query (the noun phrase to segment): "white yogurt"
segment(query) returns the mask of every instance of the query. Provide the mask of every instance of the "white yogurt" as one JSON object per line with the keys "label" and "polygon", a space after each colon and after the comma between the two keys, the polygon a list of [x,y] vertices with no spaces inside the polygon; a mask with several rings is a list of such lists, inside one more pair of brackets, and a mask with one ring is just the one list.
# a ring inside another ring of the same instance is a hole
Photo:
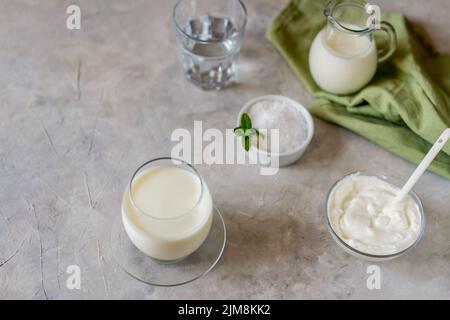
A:
{"label": "white yogurt", "polygon": [[136,207],[132,205],[128,190],[124,196],[122,206],[122,218],[125,229],[129,237],[136,247],[146,254],[154,258],[162,260],[176,260],[189,255],[199,248],[206,238],[212,225],[213,203],[210,193],[205,183],[203,181],[203,192],[200,178],[192,173],[182,168],[161,166],[147,170],[139,174],[134,180],[132,187],[133,199]]}
{"label": "white yogurt", "polygon": [[[356,92],[370,82],[376,72],[377,66],[377,56],[376,47],[368,34],[358,36],[330,29],[325,29],[318,33],[314,40],[310,50],[309,59],[310,71],[314,80],[323,90],[337,94],[348,94]],[[354,29],[359,28],[349,25],[348,27]]]}
{"label": "white yogurt", "polygon": [[361,252],[374,255],[389,255],[399,253],[412,245],[420,235],[422,224],[421,210],[415,200],[409,194],[402,202],[392,205],[399,188],[375,176],[366,176],[359,174],[354,174],[345,178],[335,186],[328,200],[328,216],[331,226],[337,235],[346,243],[353,248]]}

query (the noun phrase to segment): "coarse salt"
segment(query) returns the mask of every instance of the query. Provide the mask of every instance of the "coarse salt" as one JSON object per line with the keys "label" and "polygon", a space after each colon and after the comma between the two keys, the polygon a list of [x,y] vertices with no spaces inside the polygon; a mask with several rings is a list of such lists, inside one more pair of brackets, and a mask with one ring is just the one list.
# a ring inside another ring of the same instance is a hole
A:
{"label": "coarse salt", "polygon": [[278,153],[282,153],[291,152],[301,147],[307,139],[308,135],[308,128],[306,120],[304,116],[300,110],[286,102],[272,99],[259,101],[249,107],[248,113],[251,118],[253,128],[263,130],[264,134],[260,135],[258,144],[256,137],[252,139],[252,145],[264,151],[268,152],[272,152],[272,138],[271,129],[279,129],[279,148]]}

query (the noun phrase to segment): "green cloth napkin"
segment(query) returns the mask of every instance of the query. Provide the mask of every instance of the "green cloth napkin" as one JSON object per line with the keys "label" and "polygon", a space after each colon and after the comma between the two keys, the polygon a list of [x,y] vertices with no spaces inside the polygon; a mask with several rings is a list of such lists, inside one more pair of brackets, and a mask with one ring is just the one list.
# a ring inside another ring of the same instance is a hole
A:
{"label": "green cloth napkin", "polygon": [[[401,14],[393,13],[383,15],[381,19],[392,24],[397,34],[397,51],[388,62],[380,66],[373,80],[364,88],[355,94],[342,96],[332,94],[322,91],[315,83],[310,73],[308,60],[309,50],[315,35],[327,24],[323,12],[325,0],[292,0],[268,28],[267,37],[278,49],[315,99],[310,106],[310,111],[316,116],[349,129],[361,135],[394,153],[415,164],[419,163],[443,131],[450,126],[450,56],[433,52],[431,48]],[[447,145],[430,167],[431,171],[450,179],[450,144]]]}

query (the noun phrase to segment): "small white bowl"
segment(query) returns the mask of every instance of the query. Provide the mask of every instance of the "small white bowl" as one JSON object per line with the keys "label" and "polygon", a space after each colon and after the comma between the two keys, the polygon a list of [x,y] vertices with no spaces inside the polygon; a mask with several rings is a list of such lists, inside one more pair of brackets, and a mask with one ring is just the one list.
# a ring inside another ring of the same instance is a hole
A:
{"label": "small white bowl", "polygon": [[267,95],[253,99],[246,103],[239,113],[237,121],[237,126],[240,126],[240,121],[242,114],[248,112],[251,106],[258,102],[268,100],[274,100],[284,102],[288,105],[299,110],[303,116],[307,125],[307,137],[297,148],[288,152],[278,153],[270,152],[259,149],[252,145],[250,147],[248,154],[251,159],[264,166],[270,166],[272,163],[272,157],[278,157],[279,167],[289,166],[298,160],[302,156],[312,139],[314,132],[314,125],[312,117],[309,111],[301,104],[287,97],[278,95]]}

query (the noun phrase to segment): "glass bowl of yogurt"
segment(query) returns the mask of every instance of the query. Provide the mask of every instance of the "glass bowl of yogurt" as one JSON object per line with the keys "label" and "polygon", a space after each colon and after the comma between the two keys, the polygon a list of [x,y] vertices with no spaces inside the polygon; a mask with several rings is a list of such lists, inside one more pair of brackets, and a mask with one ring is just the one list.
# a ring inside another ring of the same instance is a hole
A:
{"label": "glass bowl of yogurt", "polygon": [[331,188],[326,197],[325,220],[330,232],[334,239],[345,251],[358,258],[370,261],[379,261],[393,259],[405,253],[411,249],[421,240],[425,227],[425,217],[423,207],[419,198],[415,193],[411,192],[401,201],[397,203],[393,201],[396,195],[400,190],[396,181],[383,175],[366,172],[356,172],[345,176],[336,182]]}

